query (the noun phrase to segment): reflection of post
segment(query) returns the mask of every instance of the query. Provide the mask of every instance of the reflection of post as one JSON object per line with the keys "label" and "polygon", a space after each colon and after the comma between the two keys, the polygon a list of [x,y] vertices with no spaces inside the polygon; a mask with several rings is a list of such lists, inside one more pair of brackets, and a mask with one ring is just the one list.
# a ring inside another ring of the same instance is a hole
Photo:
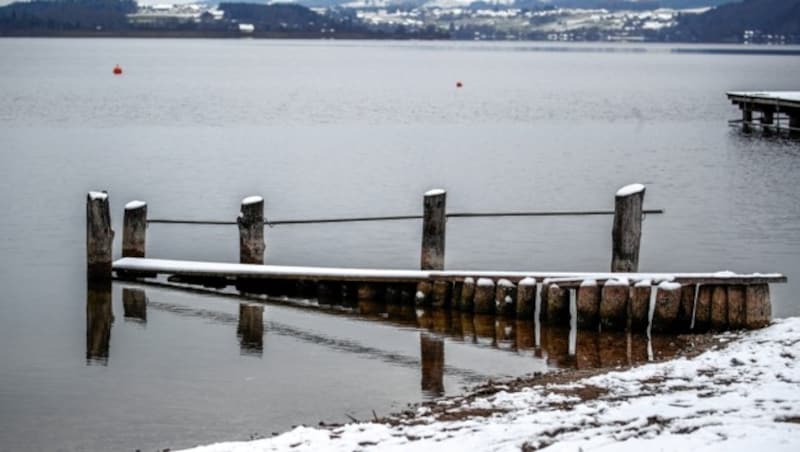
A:
{"label": "reflection of post", "polygon": [[87,288],[86,317],[87,322],[86,327],[86,354],[87,364],[106,364],[109,356],[109,348],[111,328],[113,321],[113,317],[111,297],[111,283],[109,281],[104,283],[90,284]]}
{"label": "reflection of post", "polygon": [[240,341],[240,349],[242,354],[254,354],[261,355],[263,348],[263,306],[252,304],[240,304],[239,309],[239,321],[237,331]]}
{"label": "reflection of post", "polygon": [[432,396],[438,397],[444,394],[444,383],[443,379],[444,373],[444,340],[421,332],[420,336],[422,373],[421,383],[422,391]]}
{"label": "reflection of post", "polygon": [[147,298],[143,289],[127,288],[123,288],[122,294],[123,298],[124,317],[127,319],[134,319],[146,323],[147,319]]}

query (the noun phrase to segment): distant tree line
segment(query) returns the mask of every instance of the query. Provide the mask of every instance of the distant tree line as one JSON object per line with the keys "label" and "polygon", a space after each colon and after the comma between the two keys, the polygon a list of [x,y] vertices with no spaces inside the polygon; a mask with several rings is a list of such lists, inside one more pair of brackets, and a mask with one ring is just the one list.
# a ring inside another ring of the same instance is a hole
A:
{"label": "distant tree line", "polygon": [[138,4],[133,0],[64,0],[56,1],[34,0],[29,2],[18,2],[0,8],[0,29],[27,29],[68,30],[105,29],[115,30],[128,28],[128,23],[126,14],[135,12]]}

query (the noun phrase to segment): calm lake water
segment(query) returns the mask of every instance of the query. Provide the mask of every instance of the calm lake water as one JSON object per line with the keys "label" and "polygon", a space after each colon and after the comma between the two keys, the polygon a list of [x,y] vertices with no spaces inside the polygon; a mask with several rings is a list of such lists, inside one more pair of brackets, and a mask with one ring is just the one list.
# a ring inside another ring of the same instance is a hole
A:
{"label": "calm lake water", "polygon": [[[0,450],[148,450],[267,435],[299,423],[338,422],[401,410],[408,404],[493,377],[520,375],[558,365],[580,365],[581,338],[578,363],[563,360],[564,334],[543,332],[538,349],[529,326],[421,312],[388,312],[386,307],[356,306],[348,313],[315,310],[278,303],[242,307],[236,298],[114,283],[109,310],[94,310],[85,282],[84,205],[87,190],[109,190],[116,233],[121,236],[122,205],[133,199],[147,200],[151,218],[234,219],[243,196],[264,195],[268,219],[417,214],[426,189],[446,187],[451,211],[611,209],[616,188],[631,182],[647,183],[646,208],[666,208],[666,214],[645,219],[640,268],[644,271],[695,271],[784,272],[790,283],[772,287],[775,316],[800,315],[800,186],[800,141],[744,135],[726,124],[740,114],[723,96],[726,90],[797,90],[800,58],[779,56],[676,54],[664,46],[560,45],[561,52],[542,44],[322,42],[318,41],[1,39],[0,44],[0,425]],[[606,271],[610,261],[611,217],[451,219],[448,225],[446,268]],[[278,226],[267,230],[267,261],[278,264],[396,268],[417,267],[420,226],[418,221],[378,223]],[[236,227],[150,226],[147,253],[153,257],[234,261],[239,257]],[[617,361],[599,354],[589,360],[599,364]],[[124,76],[111,76],[114,64],[123,66]],[[136,301],[147,298],[145,315]]]}

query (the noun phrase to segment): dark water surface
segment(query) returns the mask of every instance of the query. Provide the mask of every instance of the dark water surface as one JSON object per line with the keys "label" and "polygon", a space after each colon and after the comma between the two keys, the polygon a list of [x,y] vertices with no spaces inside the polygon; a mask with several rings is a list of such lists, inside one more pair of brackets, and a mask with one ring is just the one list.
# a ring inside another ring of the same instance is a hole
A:
{"label": "dark water surface", "polygon": [[[578,337],[578,358],[563,357],[564,333],[546,333],[531,346],[531,326],[358,306],[348,315],[270,303],[253,307],[227,297],[148,287],[146,310],[125,284],[114,284],[110,305],[91,301],[110,295],[88,293],[84,278],[84,205],[86,190],[108,189],[119,238],[123,203],[135,199],[148,200],[150,217],[234,220],[242,197],[253,194],[265,196],[267,217],[272,219],[409,214],[420,213],[422,192],[433,187],[447,188],[450,211],[611,209],[615,189],[630,182],[647,183],[646,208],[666,208],[666,214],[645,219],[640,267],[645,271],[781,271],[791,282],[772,288],[776,316],[799,315],[800,231],[800,142],[746,135],[726,126],[739,112],[725,100],[725,90],[796,90],[800,58],[783,56],[673,53],[664,46],[611,47],[617,51],[575,45],[568,52],[540,51],[542,46],[488,44],[137,40],[0,39],[0,376],[0,450],[146,450],[265,435],[298,424],[372,417],[404,408],[404,404],[492,377],[519,375],[553,366],[625,361],[628,357],[589,352]],[[611,217],[451,219],[448,224],[446,268],[605,271],[610,261]],[[278,226],[267,230],[267,261],[278,264],[397,268],[417,267],[420,226],[418,221],[385,223]],[[147,253],[153,257],[236,261],[238,248],[236,227],[150,226]],[[589,350],[601,345],[625,340],[591,339]],[[110,75],[117,62],[126,70],[122,77]]]}

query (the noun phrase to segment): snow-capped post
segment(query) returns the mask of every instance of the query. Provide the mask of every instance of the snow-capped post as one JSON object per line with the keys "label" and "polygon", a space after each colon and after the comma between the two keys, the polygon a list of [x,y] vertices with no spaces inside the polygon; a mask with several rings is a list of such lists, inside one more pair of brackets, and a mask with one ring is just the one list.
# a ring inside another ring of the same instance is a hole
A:
{"label": "snow-capped post", "polygon": [[473,312],[473,301],[475,293],[475,287],[476,289],[475,281],[472,277],[468,277],[464,279],[460,295],[459,304],[459,309],[463,312]]}
{"label": "snow-capped post", "polygon": [[125,205],[123,226],[122,253],[122,257],[145,257],[146,232],[147,224],[147,204],[142,201],[131,201]]}
{"label": "snow-capped post", "polygon": [[681,288],[681,283],[665,281],[658,285],[652,322],[652,331],[664,333],[673,331],[680,310]]}
{"label": "snow-capped post", "polygon": [[599,322],[598,318],[600,301],[600,290],[596,280],[588,278],[582,281],[578,289],[576,306],[577,316],[577,326],[582,329],[597,329]]}
{"label": "snow-capped post", "polygon": [[446,211],[446,191],[441,189],[428,190],[424,195],[422,239],[421,260],[421,270],[444,270]]}
{"label": "snow-capped post", "polygon": [[562,288],[556,283],[548,283],[547,287],[546,306],[544,306],[546,323],[557,325],[568,325],[570,320],[569,301],[569,294],[568,290]]}
{"label": "snow-capped post", "polygon": [[112,249],[114,234],[111,225],[108,192],[90,191],[87,196],[86,242],[87,250],[87,278],[91,281],[99,281],[110,280],[112,275]]}
{"label": "snow-capped post", "polygon": [[652,288],[651,280],[643,280],[635,283],[630,290],[629,313],[629,327],[631,331],[638,333],[646,332],[649,322],[649,305],[652,291],[656,289]]}
{"label": "snow-capped post", "polygon": [[537,283],[536,279],[527,276],[518,283],[517,291],[516,314],[517,318],[520,319],[528,320],[532,319],[534,314]]}
{"label": "snow-capped post", "polygon": [[515,303],[517,294],[516,286],[509,279],[499,279],[497,282],[495,296],[495,312],[498,314],[513,316],[516,311],[516,307]]}
{"label": "snow-capped post", "polygon": [[606,281],[601,291],[601,297],[599,313],[600,323],[603,330],[620,331],[624,330],[627,326],[627,322],[629,291],[629,283],[627,279],[614,279]]}
{"label": "snow-capped post", "polygon": [[495,284],[493,280],[488,278],[479,278],[476,284],[474,296],[474,313],[479,314],[493,314],[495,310]]}
{"label": "snow-capped post", "polygon": [[264,238],[264,200],[259,196],[250,196],[243,199],[241,205],[241,210],[237,221],[240,237],[240,263],[245,264],[263,264],[265,247]]}
{"label": "snow-capped post", "polygon": [[612,234],[612,253],[611,272],[638,272],[640,242],[642,229],[643,207],[643,201],[645,193],[645,186],[641,184],[630,184],[618,190],[615,197],[615,213]]}

